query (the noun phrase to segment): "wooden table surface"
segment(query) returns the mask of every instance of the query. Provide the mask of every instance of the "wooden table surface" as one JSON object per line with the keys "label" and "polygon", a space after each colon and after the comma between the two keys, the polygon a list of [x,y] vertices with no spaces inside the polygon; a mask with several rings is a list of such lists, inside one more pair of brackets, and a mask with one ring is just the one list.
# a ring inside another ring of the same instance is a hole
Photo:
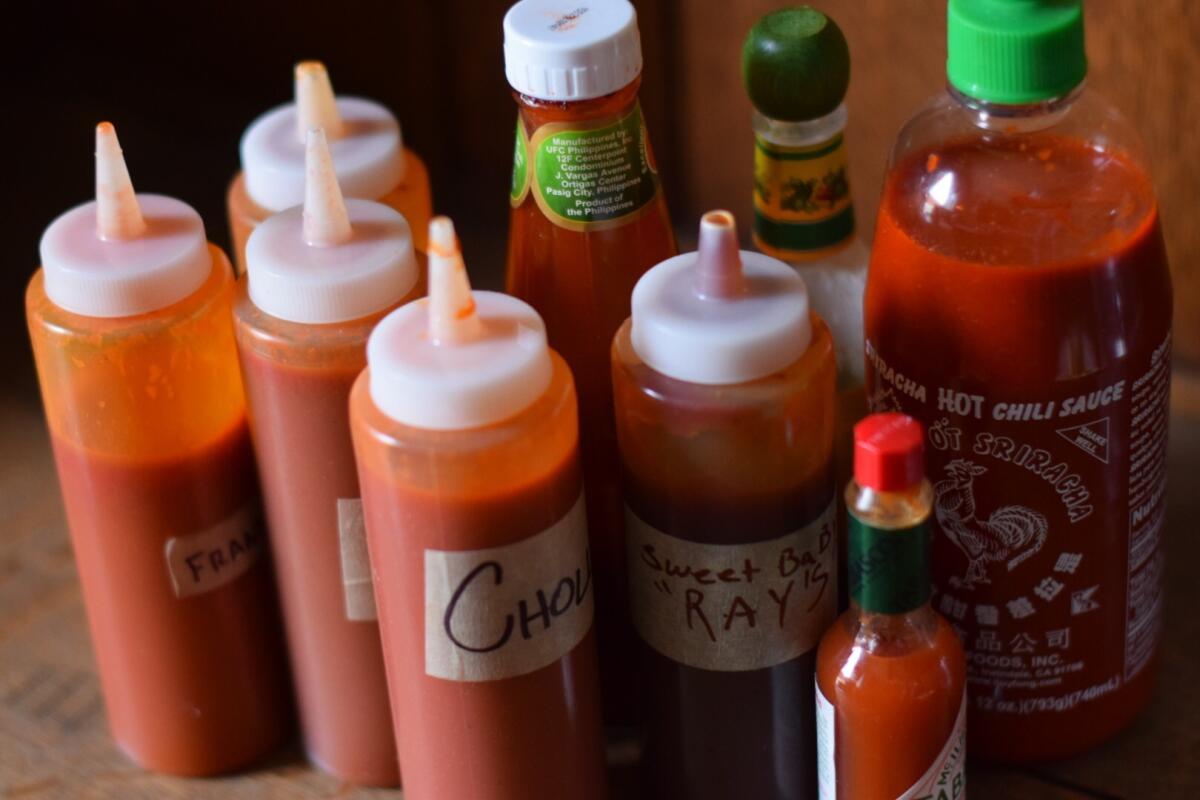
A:
{"label": "wooden table surface", "polygon": [[[43,422],[37,405],[29,399],[0,400],[0,775],[0,797],[136,800],[278,798],[400,798],[399,792],[358,789],[309,769],[297,748],[280,754],[254,772],[217,779],[181,780],[144,773],[124,759],[109,739],[76,576]],[[1084,757],[1022,770],[972,769],[969,782],[971,798],[1200,798],[1200,581],[1195,578],[1200,543],[1200,419],[1173,418],[1168,496],[1166,641],[1157,691],[1148,710],[1121,736]],[[615,768],[615,797],[629,797],[629,768]]]}

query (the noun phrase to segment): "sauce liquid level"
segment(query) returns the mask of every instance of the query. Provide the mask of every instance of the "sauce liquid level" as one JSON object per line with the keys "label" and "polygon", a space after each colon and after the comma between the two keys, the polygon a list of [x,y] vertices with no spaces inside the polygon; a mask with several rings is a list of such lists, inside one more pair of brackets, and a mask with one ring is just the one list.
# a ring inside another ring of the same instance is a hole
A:
{"label": "sauce liquid level", "polygon": [[184,775],[205,775],[240,767],[280,743],[289,731],[289,694],[268,557],[263,552],[248,572],[214,589],[187,597],[176,598],[164,553],[169,538],[201,532],[245,509],[257,510],[256,487],[250,441],[243,422],[192,452],[157,460],[121,459],[85,451],[54,433],[51,437],[114,739],[128,755],[145,768]]}
{"label": "sauce liquid level", "polygon": [[[606,722],[631,722],[633,711],[629,672],[634,644],[629,624],[624,576],[624,520],[614,419],[609,352],[614,334],[630,313],[630,295],[644,271],[678,252],[661,188],[649,204],[616,226],[577,232],[559,226],[542,214],[531,192],[511,214],[507,264],[507,291],[531,304],[545,321],[550,346],[563,356],[572,369],[578,388],[580,411],[580,445],[587,496],[588,524],[597,581],[597,624],[601,647]],[[540,126],[553,123],[583,123],[622,118],[635,107],[640,79],[601,99],[556,104],[517,95],[522,122],[531,136]]]}
{"label": "sauce liquid level", "polygon": [[[1153,372],[1169,342],[1171,291],[1155,203],[1147,178],[1130,159],[1060,134],[1036,133],[1015,137],[980,132],[977,137],[916,150],[894,166],[884,190],[866,299],[868,386],[874,410],[899,409],[916,417],[929,429],[928,469],[938,495],[935,507],[933,574],[939,610],[957,610],[972,663],[969,747],[977,757],[1019,761],[1066,756],[1102,741],[1128,722],[1148,699],[1157,645],[1161,524],[1131,541],[1131,510],[1145,500],[1135,494],[1134,459],[1151,465],[1144,485],[1152,498],[1165,460],[1166,397],[1150,394],[1143,404],[1162,423],[1143,448],[1131,432],[1139,379]],[[1041,655],[1078,665],[1076,669],[1022,676]],[[1122,381],[1124,397],[1106,407],[1086,397]],[[1126,606],[1136,581],[1140,600]],[[1086,402],[1077,412],[1070,403],[1082,395]],[[981,634],[993,650],[980,650]]]}

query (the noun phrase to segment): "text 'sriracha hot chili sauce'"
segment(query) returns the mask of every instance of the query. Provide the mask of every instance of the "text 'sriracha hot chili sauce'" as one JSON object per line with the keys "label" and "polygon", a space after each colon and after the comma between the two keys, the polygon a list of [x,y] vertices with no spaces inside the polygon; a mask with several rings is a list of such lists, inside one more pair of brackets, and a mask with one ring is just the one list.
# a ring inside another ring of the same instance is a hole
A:
{"label": "text 'sriracha hot chili sauce'", "polygon": [[246,129],[240,144],[241,169],[228,189],[227,202],[235,261],[239,275],[245,271],[245,247],[251,232],[271,215],[305,202],[305,141],[308,130],[320,127],[325,133],[341,190],[346,197],[374,200],[400,212],[412,225],[416,248],[423,252],[427,225],[433,211],[428,172],[420,158],[403,144],[400,126],[395,116],[379,103],[361,97],[335,96],[325,66],[319,61],[298,62],[294,70],[294,101],[277,107],[261,115]]}
{"label": "text 'sriracha hot chili sauce'", "polygon": [[948,620],[930,607],[929,551],[933,490],[924,473],[922,427],[910,417],[893,412],[872,415],[855,426],[855,475],[845,491],[849,515],[847,580],[851,606],[823,636],[817,656],[816,706],[819,797],[824,800],[959,800],[966,797],[966,672],[963,648]]}
{"label": "text 'sriracha hot chili sauce'", "polygon": [[390,786],[400,781],[349,423],[348,397],[354,381],[365,367],[367,336],[385,313],[419,294],[419,269],[408,222],[388,205],[341,196],[323,131],[315,129],[308,133],[308,178],[304,205],[278,214],[263,222],[250,236],[235,310],[237,340],[271,543],[280,591],[305,746],[310,759],[322,769],[355,784]]}
{"label": "text 'sriracha hot chili sauce'", "polygon": [[491,292],[471,292],[451,221],[441,216],[430,224],[429,297],[393,311],[378,325],[368,341],[368,365],[351,392],[351,419],[387,673],[406,796],[412,800],[565,798],[597,800],[607,797],[593,618],[594,587],[579,459],[575,393],[569,367],[547,344],[544,326],[535,311],[521,300]]}
{"label": "text 'sriracha hot chili sauce'", "polygon": [[857,233],[849,180],[845,130],[848,114],[844,101],[850,78],[849,48],[836,22],[810,6],[797,6],[770,12],[758,20],[747,35],[742,52],[742,70],[747,92],[754,105],[753,124],[755,132],[754,241],[759,250],[791,263],[805,280],[813,308],[829,326],[834,338],[838,372],[835,445],[838,486],[850,480],[853,424],[866,414],[863,369],[863,302],[869,251]]}
{"label": "text 'sriracha hot chili sauce'", "polygon": [[263,530],[230,314],[235,285],[227,257],[205,240],[203,223],[192,207],[164,195],[134,194],[113,126],[103,122],[96,130],[96,200],[66,212],[51,224],[40,241],[42,268],[35,273],[26,293],[26,310],[42,395],[112,733],[118,745],[141,767],[180,775],[208,775],[242,766],[268,753],[288,734],[290,723],[287,677]]}
{"label": "text 'sriracha hot chili sauce'", "polygon": [[935,490],[933,560],[936,605],[958,628],[968,649],[970,748],[982,758],[1018,762],[1067,756],[1099,743],[1127,724],[1149,698],[1161,633],[1163,500],[1168,418],[1172,295],[1155,196],[1136,136],[1110,105],[1086,90],[1082,5],[1078,0],[950,0],[948,92],[922,108],[901,132],[891,160],[878,220],[865,304],[868,393],[874,410],[901,410],[923,422],[928,436],[928,470]]}
{"label": "text 'sriracha hot chili sauce'", "polygon": [[568,362],[579,387],[582,462],[587,493],[588,518],[597,578],[598,625],[607,723],[627,723],[633,720],[631,667],[635,638],[629,625],[624,582],[623,518],[608,351],[615,331],[629,315],[629,298],[636,280],[651,266],[676,253],[676,246],[638,98],[642,61],[635,9],[627,0],[568,5],[556,0],[521,0],[508,11],[504,21],[506,74],[518,105],[507,265],[507,291],[531,304],[545,321],[550,344]]}
{"label": "text 'sriracha hot chili sauce'", "polygon": [[749,797],[771,800],[816,797],[813,682],[817,642],[836,614],[836,560],[833,446],[835,387],[834,345],[828,327],[811,311],[804,282],[789,265],[761,254],[738,251],[733,215],[717,210],[702,217],[698,252],[680,255],[655,266],[639,281],[632,297],[632,317],[619,329],[612,351],[617,427],[625,479],[628,581],[633,622],[644,643],[642,669],[646,745],[643,769],[647,797],[690,799]]}

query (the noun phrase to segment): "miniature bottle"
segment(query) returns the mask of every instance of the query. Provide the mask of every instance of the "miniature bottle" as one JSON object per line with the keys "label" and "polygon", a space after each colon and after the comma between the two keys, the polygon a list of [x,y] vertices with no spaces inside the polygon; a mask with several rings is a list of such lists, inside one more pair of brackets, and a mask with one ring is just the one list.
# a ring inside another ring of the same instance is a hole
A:
{"label": "miniature bottle", "polygon": [[717,210],[701,218],[699,251],[672,258],[651,269],[634,288],[631,318],[619,329],[612,350],[617,425],[625,482],[630,599],[633,622],[645,644],[642,677],[647,735],[643,768],[647,797],[689,799],[751,797],[766,800],[816,797],[812,686],[817,642],[836,614],[836,511],[833,457],[835,361],[830,331],[810,309],[804,282],[787,264],[761,254],[738,251],[733,216]]}
{"label": "miniature bottle", "polygon": [[818,768],[821,800],[915,800],[919,798],[965,798],[966,716],[964,651],[955,631],[930,605],[929,550],[933,490],[923,471],[923,430],[917,421],[898,413],[874,414],[855,425],[855,476],[844,493],[849,516],[848,578],[851,606],[822,638],[817,660]]}
{"label": "miniature bottle", "polygon": [[1087,71],[1080,0],[950,0],[948,33],[948,91],[923,107],[901,131],[891,159],[879,213],[865,304],[868,393],[874,410],[900,410],[920,420],[928,431],[930,475],[936,494],[932,564],[937,606],[961,626],[970,658],[970,748],[987,761],[1025,762],[1066,757],[1103,741],[1129,723],[1150,697],[1162,626],[1163,506],[1167,446],[1172,291],[1154,191],[1136,135],[1109,104],[1082,86]]}
{"label": "miniature bottle", "polygon": [[588,504],[588,519],[597,576],[598,620],[606,721],[612,724],[633,722],[631,657],[637,641],[629,625],[624,580],[623,516],[608,351],[614,333],[629,314],[629,298],[636,280],[650,267],[676,253],[675,241],[638,99],[642,62],[635,8],[625,0],[581,6],[567,13],[553,0],[521,0],[508,11],[504,21],[506,73],[518,107],[507,265],[507,291],[531,304],[546,322],[550,345],[566,359],[579,385],[582,459]]}
{"label": "miniature bottle", "polygon": [[397,740],[408,800],[566,798],[600,800],[606,793],[593,618],[593,580],[578,452],[577,415],[573,383],[567,364],[547,346],[544,326],[534,310],[515,298],[491,292],[471,292],[451,222],[440,216],[430,224],[429,297],[388,314],[368,339],[368,366],[351,390],[351,420]]}
{"label": "miniature bottle", "polygon": [[869,252],[857,231],[850,189],[844,132],[848,114],[843,100],[849,84],[850,64],[847,42],[834,20],[807,5],[776,10],[760,18],[745,38],[742,59],[743,78],[752,103],[755,135],[754,243],[761,251],[791,263],[805,280],[813,307],[833,332],[838,366],[838,394],[835,446],[839,486],[850,480],[853,424],[865,414],[862,306]]}
{"label": "miniature bottle", "polygon": [[403,145],[400,126],[394,115],[382,105],[368,99],[334,95],[328,73],[320,61],[302,61],[294,69],[294,101],[272,109],[256,119],[244,132],[240,146],[241,170],[231,183],[227,198],[230,227],[238,275],[245,271],[245,247],[252,230],[273,214],[302,204],[305,196],[305,139],[310,128],[321,128],[326,134],[342,193],[348,197],[375,200],[400,212],[412,226],[416,249],[423,252],[425,232],[432,210],[429,176],[422,159]]}
{"label": "miniature bottle", "polygon": [[182,775],[208,775],[241,767],[269,753],[290,730],[286,671],[260,514],[230,313],[235,285],[227,257],[205,239],[203,222],[190,206],[167,196],[134,193],[113,126],[103,122],[96,129],[96,200],[67,211],[49,226],[40,243],[42,263],[26,290],[26,312],[49,430],[113,737],[124,752],[143,768]]}
{"label": "miniature bottle", "polygon": [[366,341],[375,324],[389,311],[419,294],[419,269],[408,224],[396,210],[377,202],[341,197],[323,131],[315,129],[308,134],[306,203],[269,218],[252,233],[246,248],[247,272],[241,279],[235,309],[236,329],[250,421],[282,603],[304,741],[310,759],[324,770],[352,783],[391,787],[400,781],[349,424],[348,398],[353,383],[366,364]]}

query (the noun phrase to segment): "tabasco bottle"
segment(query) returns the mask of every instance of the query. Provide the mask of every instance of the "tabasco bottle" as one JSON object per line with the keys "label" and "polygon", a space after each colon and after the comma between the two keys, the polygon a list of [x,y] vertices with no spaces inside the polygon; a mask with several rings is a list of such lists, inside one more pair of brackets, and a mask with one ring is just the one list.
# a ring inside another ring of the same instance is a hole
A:
{"label": "tabasco bottle", "polygon": [[791,263],[805,280],[813,308],[831,328],[837,357],[838,391],[835,449],[839,486],[850,480],[852,427],[865,413],[862,306],[869,252],[857,231],[849,181],[845,132],[848,114],[844,99],[850,79],[850,57],[845,37],[832,19],[809,6],[797,6],[774,11],[759,19],[745,38],[742,56],[743,79],[754,108],[752,120],[755,132],[754,243],[760,250]]}
{"label": "tabasco bottle", "polygon": [[835,372],[832,337],[823,321],[811,312],[804,282],[787,264],[762,254],[738,251],[733,216],[716,210],[702,217],[698,252],[677,256],[654,267],[636,284],[631,317],[618,331],[612,351],[617,423],[626,490],[628,565],[632,617],[644,646],[641,672],[646,736],[643,769],[646,796],[666,800],[717,800],[734,797],[779,800],[816,797],[812,685],[817,641],[836,613],[836,563],[833,443]]}
{"label": "tabasco bottle", "polygon": [[816,696],[818,771],[821,800],[959,800],[965,797],[966,719],[964,652],[950,623],[930,607],[929,529],[934,493],[924,475],[922,426],[912,418],[895,412],[873,415],[855,425],[854,477],[844,493],[849,519],[847,582],[852,605],[823,637],[818,651]]}
{"label": "tabasco bottle", "polygon": [[962,630],[970,655],[970,747],[983,758],[1018,762],[1061,757],[1087,749],[1124,727],[1148,700],[1161,632],[1163,498],[1170,368],[1172,292],[1154,192],[1136,135],[1111,106],[1086,88],[1082,2],[1067,0],[950,0],[948,26],[948,90],[919,110],[902,131],[892,154],[879,214],[865,304],[868,393],[874,410],[900,409],[923,422],[928,432],[930,478],[935,489],[933,559],[936,605]]}
{"label": "tabasco bottle", "polygon": [[623,578],[623,519],[608,350],[617,327],[629,316],[629,298],[637,279],[651,266],[675,254],[676,246],[638,98],[642,61],[635,9],[627,0],[568,6],[554,0],[522,0],[509,10],[504,21],[506,74],[518,106],[507,265],[507,291],[531,304],[545,320],[550,345],[567,359],[579,388],[581,452],[597,585],[597,616],[607,722],[628,722],[632,715],[629,668],[634,638],[628,623]]}

